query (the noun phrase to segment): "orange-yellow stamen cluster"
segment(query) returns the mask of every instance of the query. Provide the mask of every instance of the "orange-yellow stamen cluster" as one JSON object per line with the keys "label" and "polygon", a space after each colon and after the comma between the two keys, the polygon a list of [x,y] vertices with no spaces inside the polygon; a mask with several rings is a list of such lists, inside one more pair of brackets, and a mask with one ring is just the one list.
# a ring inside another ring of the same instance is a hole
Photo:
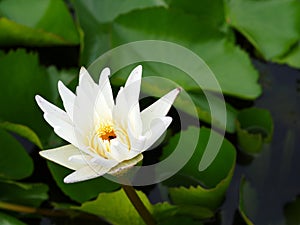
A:
{"label": "orange-yellow stamen cluster", "polygon": [[116,135],[112,126],[110,125],[101,125],[97,131],[98,137],[102,139],[103,140],[107,140],[109,141],[117,137],[116,136]]}

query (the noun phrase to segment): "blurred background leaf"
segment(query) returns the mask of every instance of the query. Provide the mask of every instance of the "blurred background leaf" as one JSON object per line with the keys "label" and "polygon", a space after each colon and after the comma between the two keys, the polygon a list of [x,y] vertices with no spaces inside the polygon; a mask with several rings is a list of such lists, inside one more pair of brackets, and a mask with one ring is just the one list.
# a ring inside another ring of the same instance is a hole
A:
{"label": "blurred background leaf", "polygon": [[41,1],[31,0],[24,1],[20,0],[2,0],[0,3],[0,46],[10,46],[14,45],[37,46],[66,45],[74,45],[79,44],[79,34],[66,5],[63,0],[45,0]]}
{"label": "blurred background leaf", "polygon": [[0,154],[0,178],[5,179],[21,179],[27,177],[31,175],[33,171],[33,162],[31,158],[23,147],[15,138],[2,128],[0,128],[0,141],[1,145]]}
{"label": "blurred background leaf", "polygon": [[247,108],[240,111],[237,116],[237,140],[238,144],[242,151],[251,154],[259,153],[262,149],[263,143],[267,143],[271,142],[274,127],[272,117],[269,111],[264,109],[256,108]]}
{"label": "blurred background leaf", "polygon": [[38,183],[24,183],[12,181],[0,181],[0,201],[1,201],[18,204],[29,206],[38,207],[40,206],[42,202],[48,199],[48,187],[46,184]]}
{"label": "blurred background leaf", "polygon": [[27,225],[14,217],[4,213],[0,212],[0,223],[4,225]]}

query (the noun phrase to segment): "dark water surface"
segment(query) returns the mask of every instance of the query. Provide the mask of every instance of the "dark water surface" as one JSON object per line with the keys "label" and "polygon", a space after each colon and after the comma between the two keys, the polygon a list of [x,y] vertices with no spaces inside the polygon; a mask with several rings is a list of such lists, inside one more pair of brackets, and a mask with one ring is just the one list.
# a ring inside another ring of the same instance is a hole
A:
{"label": "dark water surface", "polygon": [[[260,154],[251,158],[244,155],[238,157],[238,161],[232,183],[228,191],[227,198],[222,208],[225,210],[222,216],[222,225],[241,224],[233,221],[237,213],[235,210],[238,206],[240,180],[243,175],[248,182],[244,190],[244,204],[245,212],[255,225],[284,225],[292,217],[298,216],[287,213],[287,208],[296,198],[300,193],[300,92],[300,71],[290,68],[286,66],[254,61],[255,67],[259,70],[261,77],[260,82],[263,87],[263,95],[255,101],[254,106],[269,110],[274,120],[274,133],[272,142],[266,145]],[[293,214],[300,214],[299,207]]]}

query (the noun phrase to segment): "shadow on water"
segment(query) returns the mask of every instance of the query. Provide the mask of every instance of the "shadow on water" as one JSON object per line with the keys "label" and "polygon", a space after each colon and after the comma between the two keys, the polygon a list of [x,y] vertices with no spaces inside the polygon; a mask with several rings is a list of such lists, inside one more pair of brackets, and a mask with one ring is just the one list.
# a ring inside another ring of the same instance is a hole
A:
{"label": "shadow on water", "polygon": [[[236,168],[232,183],[228,192],[226,200],[222,208],[222,225],[241,224],[234,222],[234,217],[238,213],[234,210],[238,207],[240,183],[242,177],[245,177],[248,186],[244,190],[243,198],[245,211],[249,218],[257,225],[263,225],[300,224],[300,220],[296,221],[292,224],[290,217],[295,217],[289,213],[296,210],[286,210],[300,193],[300,122],[300,71],[285,66],[254,61],[254,65],[260,72],[261,78],[260,82],[263,88],[263,95],[255,101],[254,106],[267,109],[272,115],[274,122],[274,133],[272,142],[265,146],[261,153],[249,160],[244,160],[246,156],[240,155]],[[300,207],[296,213],[299,214]]]}

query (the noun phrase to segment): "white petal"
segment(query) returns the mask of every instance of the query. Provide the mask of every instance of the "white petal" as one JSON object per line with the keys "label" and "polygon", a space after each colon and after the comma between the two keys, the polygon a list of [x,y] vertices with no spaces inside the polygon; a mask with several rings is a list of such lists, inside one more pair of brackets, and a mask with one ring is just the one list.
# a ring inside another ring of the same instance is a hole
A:
{"label": "white petal", "polygon": [[100,75],[99,82],[99,86],[97,94],[95,101],[94,109],[95,113],[95,118],[97,121],[97,123],[101,123],[101,121],[106,120],[112,120],[112,111],[114,104],[113,95],[109,79],[110,72],[109,68],[104,68],[106,69],[103,69]]}
{"label": "white petal", "polygon": [[55,133],[63,139],[71,143],[76,146],[78,146],[78,141],[75,134],[74,127],[71,120],[65,111],[64,111],[52,104],[47,101],[40,96],[37,95],[35,98],[37,103],[44,113],[44,117],[47,122],[54,128]]}
{"label": "white petal", "polygon": [[[115,139],[113,140],[111,140],[111,151],[108,153],[110,156],[111,157],[119,162],[121,162],[125,160],[131,159],[140,154],[142,149],[128,149],[128,146],[125,145],[119,141]],[[142,140],[141,139],[142,144],[141,144],[143,147],[146,139],[144,137],[144,141]]]}
{"label": "white petal", "polygon": [[136,138],[140,136],[142,132],[142,121],[140,115],[139,97],[140,91],[142,68],[140,65],[133,70],[129,76],[128,80],[126,82],[125,87],[120,89],[116,98],[116,104],[113,110],[113,116],[115,120],[125,128],[127,128],[127,121],[130,120],[130,125],[135,134]]}
{"label": "white petal", "polygon": [[128,126],[127,133],[129,138],[130,144],[130,150],[142,152],[141,151],[144,149],[146,140],[147,137],[145,136],[139,135],[141,136],[136,137],[136,136],[132,130],[130,126]]}
{"label": "white petal", "polygon": [[92,164],[81,168],[78,170],[77,170],[66,177],[64,178],[64,182],[67,183],[72,183],[86,180],[95,178],[103,175],[108,172],[111,168],[102,167],[102,166],[96,164]]}
{"label": "white petal", "polygon": [[39,154],[43,157],[58,164],[73,170],[76,170],[82,167],[83,166],[82,163],[79,163],[71,161],[68,159],[74,155],[76,155],[80,154],[80,150],[74,146],[72,145],[66,145],[58,148],[48,150],[40,151]]}
{"label": "white petal", "polygon": [[143,133],[150,129],[150,123],[151,125],[153,119],[160,117],[164,117],[168,112],[170,108],[175,100],[180,91],[180,89],[178,88],[176,88],[161,98],[145,109],[141,112],[141,117],[143,125]]}
{"label": "white petal", "polygon": [[91,159],[92,161],[92,156],[84,153],[80,153],[82,154],[74,155],[70,156],[68,160],[75,163],[79,165],[81,164],[82,165],[81,167],[85,166],[90,163]]}
{"label": "white petal", "polygon": [[64,107],[66,111],[69,116],[69,117],[72,121],[73,119],[74,103],[76,95],[72,92],[60,81],[58,83],[58,88],[61,98],[63,102]]}
{"label": "white petal", "polygon": [[116,175],[125,170],[126,170],[135,165],[143,159],[143,155],[141,154],[140,154],[135,157],[129,160],[126,160],[120,163],[116,166],[111,169],[108,173],[108,174],[115,175]]}
{"label": "white petal", "polygon": [[88,72],[84,67],[81,67],[79,74],[79,85],[77,86],[81,86],[84,89],[92,96],[94,95],[95,91],[96,88],[97,90],[97,86],[96,84]]}
{"label": "white petal", "polygon": [[100,165],[104,167],[112,168],[113,167],[119,163],[119,162],[113,159],[106,159],[102,157],[97,155],[98,156],[95,156],[92,160],[92,162]]}
{"label": "white petal", "polygon": [[168,127],[172,121],[172,118],[170,117],[160,117],[162,118],[158,118],[154,119],[150,125],[150,129],[144,133],[147,138],[143,151],[147,150],[150,147],[154,144],[165,131]]}
{"label": "white petal", "polygon": [[96,97],[97,97],[98,87],[90,76],[87,70],[83,67],[82,67],[80,71],[79,86],[77,86],[76,91],[77,96],[76,96],[74,104],[73,123],[82,130],[83,134],[87,134],[93,129],[94,123],[94,105]]}
{"label": "white petal", "polygon": [[114,104],[112,89],[110,83],[109,79],[110,73],[110,69],[108,68],[104,68],[101,73],[99,79],[99,89],[103,94],[104,100],[105,98],[107,105],[111,110]]}
{"label": "white petal", "polygon": [[[140,82],[141,81],[142,73],[142,67],[143,66],[139,65],[133,69],[128,78],[125,84],[125,87],[129,86],[134,83],[136,82]],[[140,92],[140,89],[137,91]]]}

